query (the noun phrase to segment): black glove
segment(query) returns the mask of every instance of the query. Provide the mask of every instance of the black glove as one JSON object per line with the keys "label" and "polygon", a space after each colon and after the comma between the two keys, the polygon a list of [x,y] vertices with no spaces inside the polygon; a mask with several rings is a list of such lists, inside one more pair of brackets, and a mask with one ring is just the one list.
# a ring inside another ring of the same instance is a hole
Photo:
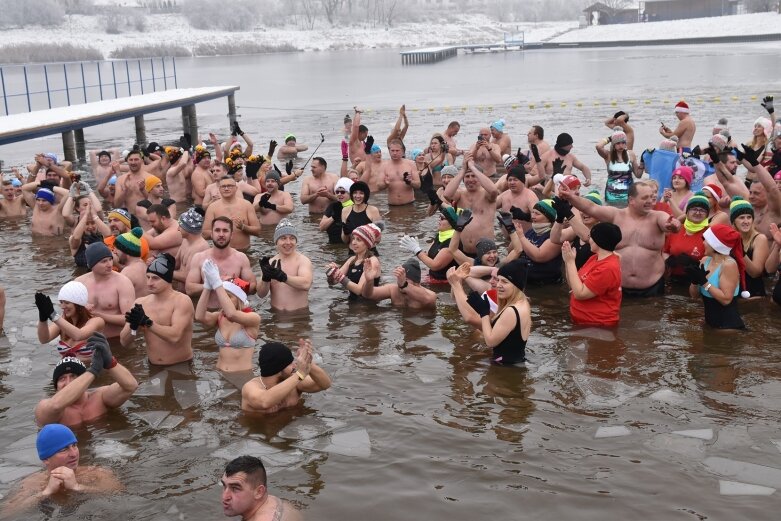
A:
{"label": "black glove", "polygon": [[261,196],[259,203],[259,207],[267,208],[271,210],[276,210],[276,204],[270,203],[269,200],[271,195],[272,194],[266,193]]}
{"label": "black glove", "polygon": [[192,149],[192,138],[190,133],[185,133],[181,136],[180,141],[180,147],[188,151]]}
{"label": "black glove", "polygon": [[755,150],[743,144],[742,147],[743,148],[742,159],[745,159],[750,165],[755,166],[759,165],[759,160],[760,156],[764,153],[764,149]]}
{"label": "black glove", "polygon": [[464,209],[458,217],[455,227],[455,231],[462,232],[465,227],[472,221],[473,217],[472,213],[470,209]]}
{"label": "black glove", "polygon": [[574,215],[571,204],[567,201],[563,199],[558,197],[553,197],[553,206],[556,211],[556,222],[563,223],[565,219],[571,219]]}
{"label": "black glove", "polygon": [[411,178],[411,174],[408,172],[404,172],[403,175],[403,180],[405,184],[410,185],[411,185],[412,180]]}
{"label": "black glove", "polygon": [[258,174],[259,170],[262,165],[262,162],[246,162],[245,165],[245,172],[248,179],[258,179]]}
{"label": "black glove", "polygon": [[275,150],[278,144],[275,140],[271,140],[269,143],[268,156],[270,158],[272,158]]}
{"label": "black glove", "polygon": [[519,147],[516,154],[516,158],[520,166],[525,166],[528,162],[529,164],[530,160],[526,155],[521,152],[521,148]]}
{"label": "black glove", "polygon": [[262,281],[266,282],[270,282],[273,277],[273,268],[269,261],[270,257],[265,256],[260,259],[259,264],[262,274]]}
{"label": "black glove", "polygon": [[54,313],[54,307],[50,297],[40,292],[35,292],[35,303],[38,310],[40,322],[47,322]]}
{"label": "black glove", "polygon": [[44,180],[39,182],[39,188],[46,189],[53,191],[54,186],[59,186],[59,185],[53,181],[49,180]]}
{"label": "black glove", "polygon": [[429,199],[431,205],[436,207],[440,206],[443,202],[439,196],[438,196],[436,191],[432,189],[431,189],[426,192],[426,193]]}
{"label": "black glove", "polygon": [[231,134],[234,136],[239,135],[243,136],[245,134],[244,133],[241,129],[237,121],[234,120],[231,125]]}
{"label": "black glove", "polygon": [[490,315],[490,305],[488,301],[487,294],[482,296],[475,291],[471,291],[467,297],[467,301],[474,310],[479,314],[481,318]]}
{"label": "black glove", "polygon": [[511,206],[510,210],[511,216],[512,214],[513,219],[527,222],[531,222],[531,213],[514,206]]}
{"label": "black glove", "polygon": [[373,136],[369,135],[366,139],[364,146],[364,151],[367,155],[371,153],[371,149],[374,143],[374,139]]}
{"label": "black glove", "polygon": [[710,272],[705,270],[700,264],[692,264],[684,268],[685,273],[689,280],[692,284],[701,285],[707,284],[708,275]]}
{"label": "black glove", "polygon": [[446,219],[452,228],[455,229],[457,225],[457,220],[453,220],[449,214],[450,213],[446,212],[440,207],[439,211]]}
{"label": "black glove", "polygon": [[292,174],[293,168],[293,162],[294,161],[290,160],[285,164],[285,169],[287,174],[290,175]]}
{"label": "black glove", "polygon": [[93,374],[97,378],[104,368],[105,362],[102,351],[96,348],[93,352],[90,366],[87,371]]}
{"label": "black glove", "polygon": [[499,211],[499,215],[497,217],[499,224],[509,233],[513,233],[515,230],[515,226],[514,226],[512,214],[508,212]]}
{"label": "black glove", "polygon": [[333,218],[337,222],[341,222],[341,213],[343,208],[342,203],[338,201],[334,201],[327,206],[323,214],[327,217]]}
{"label": "black glove", "polygon": [[554,175],[563,173],[565,171],[564,160],[559,158],[553,160],[553,173]]}
{"label": "black glove", "polygon": [[698,157],[702,155],[703,153],[700,146],[698,145],[694,147],[691,152],[691,155],[696,156]]}
{"label": "black glove", "polygon": [[275,263],[271,263],[270,266],[272,270],[271,274],[271,278],[278,281],[282,283],[286,282],[288,277],[286,273],[282,270],[281,265],[281,260],[278,259]]}
{"label": "black glove", "polygon": [[774,107],[773,103],[774,97],[771,95],[769,95],[764,97],[761,104],[765,109],[768,113],[772,115],[774,112]]}
{"label": "black glove", "polygon": [[100,351],[103,361],[103,368],[107,370],[112,363],[113,357],[108,340],[102,333],[96,332],[89,337],[87,344],[88,349],[91,349],[93,352]]}
{"label": "black glove", "polygon": [[126,322],[130,325],[131,330],[135,331],[143,324],[145,316],[142,306],[137,303],[131,310],[125,313],[125,318]]}
{"label": "black glove", "polygon": [[705,151],[709,157],[711,162],[715,165],[721,162],[720,158],[718,153],[713,146],[709,146],[709,147],[705,149]]}
{"label": "black glove", "polygon": [[539,163],[541,161],[538,148],[536,144],[530,144],[530,149],[534,158],[535,162]]}
{"label": "black glove", "polygon": [[700,263],[685,253],[682,253],[677,255],[671,256],[666,260],[666,265],[672,268],[676,267],[680,267],[684,269],[684,270],[689,267],[695,267]]}

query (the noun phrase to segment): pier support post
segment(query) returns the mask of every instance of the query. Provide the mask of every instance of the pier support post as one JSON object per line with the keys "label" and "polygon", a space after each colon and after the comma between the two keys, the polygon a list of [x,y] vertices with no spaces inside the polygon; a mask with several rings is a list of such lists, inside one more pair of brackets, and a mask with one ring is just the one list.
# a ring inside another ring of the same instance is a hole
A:
{"label": "pier support post", "polygon": [[136,142],[139,146],[144,147],[146,146],[145,124],[143,115],[138,115],[140,116],[135,116],[135,122]]}
{"label": "pier support post", "polygon": [[235,98],[235,94],[231,94],[227,96],[228,104],[228,109],[229,125],[232,125],[235,120],[236,122],[236,111]]}
{"label": "pier support post", "polygon": [[74,135],[76,155],[79,161],[86,161],[86,149],[85,142],[84,133],[83,129],[74,129]]}
{"label": "pier support post", "polygon": [[76,154],[74,136],[73,131],[67,131],[62,133],[63,149],[64,156],[65,160],[70,161],[76,161]]}
{"label": "pier support post", "polygon": [[181,112],[183,129],[183,133],[193,135],[190,131],[189,120],[189,114],[187,106],[181,107]]}
{"label": "pier support post", "polygon": [[190,133],[194,142],[197,140],[198,134],[198,129],[196,109],[194,104],[186,107],[188,111],[188,116]]}

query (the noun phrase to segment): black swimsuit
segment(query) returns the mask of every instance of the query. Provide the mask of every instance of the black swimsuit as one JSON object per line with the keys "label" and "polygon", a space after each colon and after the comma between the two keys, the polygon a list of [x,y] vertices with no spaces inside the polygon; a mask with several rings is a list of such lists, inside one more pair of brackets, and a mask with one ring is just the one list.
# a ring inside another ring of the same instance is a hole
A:
{"label": "black swimsuit", "polygon": [[[510,306],[516,316],[516,326],[500,343],[493,348],[493,352],[492,361],[497,364],[504,365],[510,365],[525,361],[525,349],[527,341],[522,338],[520,315],[517,308]],[[501,315],[501,313],[492,320],[491,324],[493,327]]]}

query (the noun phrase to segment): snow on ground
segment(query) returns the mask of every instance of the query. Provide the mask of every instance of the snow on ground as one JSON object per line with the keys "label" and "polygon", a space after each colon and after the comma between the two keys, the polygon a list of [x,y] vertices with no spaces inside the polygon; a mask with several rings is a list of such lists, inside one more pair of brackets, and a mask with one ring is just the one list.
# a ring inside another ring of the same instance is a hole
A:
{"label": "snow on ground", "polygon": [[666,39],[773,34],[781,34],[781,15],[774,13],[759,13],[753,14],[656,22],[594,26],[572,31],[552,39],[551,42],[561,43],[616,41],[646,41]]}

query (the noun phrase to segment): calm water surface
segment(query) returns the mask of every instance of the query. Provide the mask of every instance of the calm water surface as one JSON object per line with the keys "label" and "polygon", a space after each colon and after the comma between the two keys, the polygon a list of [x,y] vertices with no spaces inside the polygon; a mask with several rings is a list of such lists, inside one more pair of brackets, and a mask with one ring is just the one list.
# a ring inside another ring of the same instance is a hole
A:
{"label": "calm water surface", "polygon": [[[315,276],[309,313],[293,316],[270,313],[268,302],[254,297],[252,305],[263,317],[262,338],[294,343],[299,336],[309,336],[335,384],[329,391],[307,398],[303,407],[266,419],[250,419],[239,413],[241,378],[226,378],[214,369],[217,357],[212,332],[195,326],[195,358],[190,367],[149,368],[142,345],[114,350],[143,384],[140,394],[98,423],[77,431],[83,461],[112,467],[127,485],[127,494],[54,506],[34,513],[30,518],[153,519],[221,519],[218,480],[227,459],[246,452],[263,456],[270,470],[270,490],[302,507],[308,519],[359,519],[370,513],[379,519],[585,519],[775,519],[780,497],[721,496],[720,479],[781,488],[779,434],[781,356],[778,352],[779,309],[764,301],[741,304],[749,332],[720,335],[703,329],[701,304],[674,288],[665,299],[625,302],[617,331],[575,330],[570,326],[565,288],[530,289],[534,322],[527,368],[491,367],[478,337],[463,324],[444,287],[436,311],[413,313],[383,305],[349,305],[342,291],[328,288],[321,270]],[[575,136],[576,150],[589,165],[600,166],[592,145],[608,130],[594,122],[614,111],[610,99],[635,100],[629,111],[638,123],[638,145],[658,144],[657,119],[673,120],[667,99],[693,99],[702,132],[721,115],[730,117],[734,135],[747,136],[761,108],[747,96],[779,89],[772,47],[757,45],[517,53],[460,57],[429,67],[401,67],[396,52],[323,53],[179,61],[180,85],[239,84],[241,123],[263,150],[268,139],[292,131],[310,143],[327,136],[321,152],[336,169],[341,116],[356,102],[373,109],[365,118],[373,134],[384,138],[401,101],[413,108],[407,143],[422,145],[453,118],[462,121],[462,146],[487,122],[505,116],[511,136],[520,144],[529,125],[540,122],[551,135],[567,129]],[[39,289],[53,296],[75,274],[65,239],[32,239],[27,222],[1,222],[0,227],[0,277],[9,297],[5,336],[0,336],[0,493],[7,493],[16,479],[38,467],[32,410],[39,399],[52,393],[50,375],[57,357],[54,347],[38,345],[33,293]],[[384,275],[406,258],[396,245],[404,232],[430,239],[438,218],[424,218],[425,203],[389,211],[384,196],[371,198],[386,214],[387,230],[379,247]],[[328,245],[302,207],[295,210],[303,250],[319,266],[345,258],[343,249]],[[87,129],[93,147],[130,144],[132,122]],[[147,117],[148,137],[164,142],[180,134],[177,111]],[[59,149],[58,139],[43,139],[0,150],[7,162],[20,162],[39,149]],[[223,129],[227,104],[221,101],[198,106],[202,131]],[[271,250],[271,229],[252,244],[252,261]],[[595,439],[598,428],[626,426],[629,436]],[[709,440],[675,435],[674,431],[712,429]],[[744,473],[736,461],[766,466]],[[528,109],[528,102],[550,101],[553,107]],[[597,184],[605,176],[595,167]],[[298,195],[298,182],[288,188]]]}

